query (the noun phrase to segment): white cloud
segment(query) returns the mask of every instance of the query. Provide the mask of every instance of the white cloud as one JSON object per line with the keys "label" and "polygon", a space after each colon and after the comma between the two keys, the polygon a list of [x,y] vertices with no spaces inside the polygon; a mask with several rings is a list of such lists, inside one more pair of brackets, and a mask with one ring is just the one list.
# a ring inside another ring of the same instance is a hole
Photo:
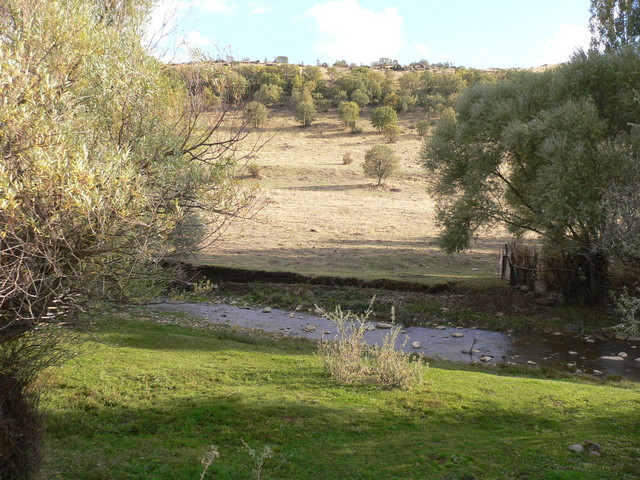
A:
{"label": "white cloud", "polygon": [[228,0],[193,0],[193,6],[206,12],[211,13],[226,13],[231,11],[236,7],[233,5],[229,5]]}
{"label": "white cloud", "polygon": [[255,8],[250,11],[250,15],[258,15],[266,13],[272,10],[272,7],[270,6],[260,6],[262,7],[257,7]]}
{"label": "white cloud", "polygon": [[195,30],[190,30],[186,35],[184,41],[185,45],[191,48],[201,48],[214,45],[214,42],[209,38],[203,35]]}
{"label": "white cloud", "polygon": [[263,4],[264,3],[254,1],[249,3],[249,7],[250,9],[249,14],[252,15],[258,15],[266,13],[272,10],[272,6]]}
{"label": "white cloud", "polygon": [[561,24],[552,37],[545,40],[541,45],[544,53],[539,62],[541,64],[553,64],[565,62],[569,60],[571,55],[579,48],[588,49],[591,36],[588,28],[580,26],[565,24]]}
{"label": "white cloud", "polygon": [[414,50],[418,53],[418,54],[423,56],[423,58],[427,56],[430,52],[429,48],[427,45],[421,44],[417,44],[417,43],[413,45]]}
{"label": "white cloud", "polygon": [[330,61],[344,59],[351,62],[362,63],[369,63],[382,57],[392,58],[399,52],[403,45],[403,20],[398,11],[395,7],[389,7],[378,13],[367,9],[358,4],[358,0],[344,0],[318,3],[306,13],[304,17],[312,17],[315,21],[319,39],[315,45],[315,51],[323,60]]}

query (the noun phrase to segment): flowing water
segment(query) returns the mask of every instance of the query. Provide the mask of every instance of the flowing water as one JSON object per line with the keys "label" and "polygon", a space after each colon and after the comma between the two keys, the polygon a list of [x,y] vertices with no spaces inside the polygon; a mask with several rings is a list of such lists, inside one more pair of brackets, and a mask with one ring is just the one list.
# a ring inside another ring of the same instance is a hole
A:
{"label": "flowing water", "polygon": [[[640,342],[609,339],[557,332],[553,334],[527,334],[505,333],[476,329],[462,328],[443,325],[435,328],[405,327],[398,339],[398,346],[404,345],[404,351],[420,353],[428,358],[437,358],[460,362],[508,363],[526,365],[565,367],[587,373],[618,375],[640,380]],[[332,338],[335,334],[335,325],[323,317],[302,312],[293,312],[275,309],[253,309],[223,304],[203,303],[161,303],[149,306],[154,309],[167,312],[178,312],[209,320],[213,323],[227,326],[254,329],[286,336],[302,337],[311,339]],[[365,333],[365,339],[372,344],[380,344],[388,329],[376,328],[377,322],[368,322],[371,329]],[[601,357],[612,357],[615,359],[605,359]]]}

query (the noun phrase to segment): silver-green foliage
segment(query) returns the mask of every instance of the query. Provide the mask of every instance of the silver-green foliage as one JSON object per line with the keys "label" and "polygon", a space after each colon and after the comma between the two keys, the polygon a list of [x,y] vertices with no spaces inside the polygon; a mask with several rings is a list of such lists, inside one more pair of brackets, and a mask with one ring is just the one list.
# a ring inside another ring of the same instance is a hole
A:
{"label": "silver-green foliage", "polygon": [[[389,388],[398,387],[408,388],[420,384],[424,373],[424,364],[418,359],[413,358],[398,348],[398,337],[402,328],[398,325],[394,325],[384,337],[381,345],[369,345],[364,338],[369,318],[372,314],[373,299],[366,312],[361,315],[348,311],[344,313],[338,305],[334,312],[327,313],[326,317],[336,326],[337,334],[334,340],[324,340],[319,343],[319,354],[328,373],[341,382],[349,384],[371,384]],[[395,318],[393,308],[391,314],[391,320],[395,323]]]}
{"label": "silver-green foliage", "polygon": [[614,300],[617,313],[621,319],[621,322],[617,325],[613,327],[614,330],[626,336],[633,335],[640,335],[640,288],[636,288],[636,295],[631,294],[626,290],[621,294],[614,296]]}
{"label": "silver-green foliage", "polygon": [[636,125],[640,110],[637,93],[640,89],[640,57],[636,48],[631,47],[609,55],[593,51],[577,54],[567,65],[542,73],[519,72],[496,84],[480,84],[465,90],[457,102],[455,111],[444,112],[432,138],[427,140],[422,151],[423,162],[432,177],[431,190],[437,201],[437,217],[442,228],[441,245],[449,251],[464,250],[481,226],[501,222],[515,235],[533,232],[541,236],[549,248],[573,256],[590,292],[596,298],[599,294],[598,287],[605,280],[610,251],[603,246],[608,226],[620,220],[608,206],[608,193],[615,184],[640,187],[638,169],[631,168],[638,158],[640,133]]}

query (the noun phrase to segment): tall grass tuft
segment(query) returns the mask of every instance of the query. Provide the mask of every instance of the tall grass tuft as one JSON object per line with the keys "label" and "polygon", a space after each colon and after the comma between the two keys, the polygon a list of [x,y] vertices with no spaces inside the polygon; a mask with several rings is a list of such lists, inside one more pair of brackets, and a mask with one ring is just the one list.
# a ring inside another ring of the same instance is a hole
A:
{"label": "tall grass tuft", "polygon": [[372,313],[373,299],[364,314],[360,315],[348,311],[344,313],[339,305],[332,313],[325,313],[326,317],[336,326],[337,334],[334,340],[323,340],[319,343],[318,352],[328,373],[341,382],[348,384],[372,384],[387,388],[409,388],[422,383],[423,371],[423,361],[405,353],[400,349],[395,349],[401,327],[395,324],[395,312],[392,306],[391,318],[394,325],[385,336],[381,345],[369,345],[364,338],[368,320]]}

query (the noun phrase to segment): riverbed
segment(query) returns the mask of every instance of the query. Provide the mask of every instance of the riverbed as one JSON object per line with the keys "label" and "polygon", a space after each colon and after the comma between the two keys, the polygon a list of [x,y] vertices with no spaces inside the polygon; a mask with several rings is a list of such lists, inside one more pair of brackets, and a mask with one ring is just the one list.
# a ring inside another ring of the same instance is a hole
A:
{"label": "riverbed", "polygon": [[[419,353],[430,359],[448,360],[457,362],[504,363],[534,367],[546,366],[595,375],[619,375],[640,381],[640,342],[595,336],[585,336],[577,333],[555,332],[548,334],[506,333],[442,324],[434,328],[420,327],[403,327],[396,346],[408,352]],[[332,339],[336,333],[335,325],[322,315],[299,311],[289,311],[269,308],[259,309],[219,303],[192,303],[172,302],[153,304],[150,308],[166,312],[177,312],[204,319],[219,325],[253,329],[285,336],[293,336],[319,340],[323,338]],[[380,344],[389,330],[386,324],[370,321],[364,337],[370,344]]]}

